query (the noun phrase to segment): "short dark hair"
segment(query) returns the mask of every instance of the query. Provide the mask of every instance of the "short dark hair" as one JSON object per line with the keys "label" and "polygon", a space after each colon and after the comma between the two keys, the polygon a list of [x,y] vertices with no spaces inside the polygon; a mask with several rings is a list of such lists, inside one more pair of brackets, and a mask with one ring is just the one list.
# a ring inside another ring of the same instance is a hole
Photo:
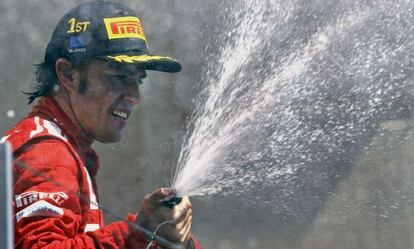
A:
{"label": "short dark hair", "polygon": [[[35,74],[36,76],[36,80],[34,88],[34,91],[30,92],[22,92],[28,96],[28,104],[30,104],[37,98],[43,96],[48,96],[52,94],[54,89],[58,82],[57,76],[55,68],[55,62],[51,63],[51,62],[44,61],[43,63],[35,64],[36,70]],[[81,69],[85,67],[90,60],[86,59],[78,62],[71,62],[72,67],[75,69]],[[85,88],[86,91],[86,86],[81,86]]]}
{"label": "short dark hair", "polygon": [[48,63],[44,61],[45,62],[43,62],[39,64],[35,64],[36,70],[36,74],[35,72],[36,77],[35,90],[32,92],[22,92],[25,94],[29,95],[28,100],[28,104],[31,104],[37,97],[50,95],[51,94],[54,87],[57,83],[57,77],[55,69],[54,64],[50,63]]}

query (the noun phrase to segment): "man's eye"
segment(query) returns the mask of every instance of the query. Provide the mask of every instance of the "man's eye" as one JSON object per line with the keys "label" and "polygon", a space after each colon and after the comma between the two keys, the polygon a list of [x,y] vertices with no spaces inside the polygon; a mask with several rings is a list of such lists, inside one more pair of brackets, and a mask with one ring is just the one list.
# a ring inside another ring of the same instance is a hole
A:
{"label": "man's eye", "polygon": [[123,75],[113,75],[109,78],[112,78],[110,79],[118,83],[125,83],[126,81],[126,77]]}
{"label": "man's eye", "polygon": [[144,77],[138,77],[136,80],[130,79],[125,75],[121,75],[121,74],[119,75],[113,75],[109,76],[110,81],[113,83],[125,85],[134,84],[138,83],[139,84],[143,84],[143,81]]}

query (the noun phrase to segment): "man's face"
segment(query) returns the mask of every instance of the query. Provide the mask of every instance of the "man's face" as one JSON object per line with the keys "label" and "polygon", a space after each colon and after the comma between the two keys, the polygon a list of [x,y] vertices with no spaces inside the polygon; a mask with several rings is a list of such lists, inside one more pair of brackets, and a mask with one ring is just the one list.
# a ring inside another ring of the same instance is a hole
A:
{"label": "man's face", "polygon": [[104,143],[118,142],[121,138],[123,129],[132,111],[139,103],[139,82],[146,76],[145,69],[131,65],[117,64],[100,60],[92,60],[87,66],[85,70],[80,71],[80,79],[78,91],[71,96],[72,107],[78,121],[91,140],[97,140]]}

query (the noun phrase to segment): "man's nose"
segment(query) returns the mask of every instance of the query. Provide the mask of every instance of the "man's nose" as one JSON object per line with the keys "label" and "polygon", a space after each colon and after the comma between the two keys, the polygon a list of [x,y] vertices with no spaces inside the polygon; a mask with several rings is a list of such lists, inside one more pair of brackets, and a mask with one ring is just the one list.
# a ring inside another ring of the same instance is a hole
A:
{"label": "man's nose", "polygon": [[140,101],[140,94],[138,84],[130,84],[127,90],[124,94],[124,100],[125,100],[131,104],[135,106],[139,105]]}
{"label": "man's nose", "polygon": [[126,79],[124,86],[124,100],[135,106],[137,106],[140,102],[139,82],[139,81],[136,80],[136,77],[132,77],[127,80]]}
{"label": "man's nose", "polygon": [[137,94],[125,94],[124,96],[124,100],[128,102],[134,106],[134,107],[139,105],[140,101],[139,92],[135,93]]}

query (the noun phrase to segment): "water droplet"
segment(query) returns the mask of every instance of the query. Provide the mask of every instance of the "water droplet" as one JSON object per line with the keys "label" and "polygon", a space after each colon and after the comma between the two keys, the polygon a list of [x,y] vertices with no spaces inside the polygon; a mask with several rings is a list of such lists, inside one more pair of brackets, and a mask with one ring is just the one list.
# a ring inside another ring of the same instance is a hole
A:
{"label": "water droplet", "polygon": [[8,110],[6,115],[8,116],[6,117],[13,118],[15,117],[15,111],[13,110]]}

